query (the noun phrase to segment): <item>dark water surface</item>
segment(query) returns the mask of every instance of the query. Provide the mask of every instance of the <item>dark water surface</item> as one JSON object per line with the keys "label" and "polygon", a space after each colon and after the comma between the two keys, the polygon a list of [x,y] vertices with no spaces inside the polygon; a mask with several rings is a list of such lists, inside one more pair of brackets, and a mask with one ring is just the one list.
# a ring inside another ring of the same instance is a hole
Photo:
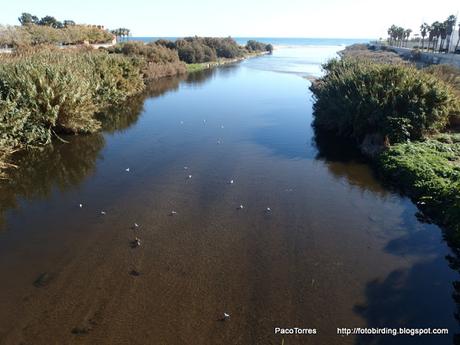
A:
{"label": "dark water surface", "polygon": [[[189,76],[186,80],[170,79],[159,82],[143,97],[138,97],[109,115],[103,134],[70,138],[70,144],[58,142],[42,150],[19,154],[12,180],[0,187],[0,344],[282,344],[282,336],[273,334],[274,327],[318,328],[318,335],[284,336],[284,344],[452,344],[452,336],[458,331],[452,283],[457,277],[444,258],[449,253],[438,226],[420,223],[415,216],[417,209],[408,199],[386,189],[375,179],[370,169],[343,146],[334,146],[329,137],[315,141],[311,123],[312,101],[308,81],[297,74],[319,74],[317,51],[305,50],[307,65],[302,66],[294,49]],[[403,327],[449,328],[450,335],[433,337],[337,336],[337,327]],[[138,235],[142,246],[132,249],[130,243]],[[232,316],[228,322],[217,321],[225,311]]]}

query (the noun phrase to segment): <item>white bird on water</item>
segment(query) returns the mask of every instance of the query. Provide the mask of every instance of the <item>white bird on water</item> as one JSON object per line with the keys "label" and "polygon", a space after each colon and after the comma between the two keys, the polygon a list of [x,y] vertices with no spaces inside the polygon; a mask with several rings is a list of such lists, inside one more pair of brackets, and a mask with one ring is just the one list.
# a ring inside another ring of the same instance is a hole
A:
{"label": "white bird on water", "polygon": [[239,205],[237,209],[241,210],[242,209],[245,207],[241,204],[242,205]]}
{"label": "white bird on water", "polygon": [[192,175],[188,175],[188,179],[191,179],[192,177]]}
{"label": "white bird on water", "polygon": [[137,237],[136,236],[133,242],[132,241],[132,246],[135,247],[139,247],[141,244],[141,240]]}
{"label": "white bird on water", "polygon": [[101,216],[102,215],[106,215],[106,212],[104,211],[100,211]]}
{"label": "white bird on water", "polygon": [[230,314],[229,314],[225,312],[224,311],[222,320],[225,321],[229,320],[230,318]]}
{"label": "white bird on water", "polygon": [[265,211],[268,213],[271,212],[271,208],[269,207],[267,207]]}
{"label": "white bird on water", "polygon": [[139,224],[135,223],[133,225],[134,228],[139,228]]}
{"label": "white bird on water", "polygon": [[230,184],[234,184],[234,180],[230,180],[229,183]]}
{"label": "white bird on water", "polygon": [[184,170],[188,170],[188,166],[184,166],[183,170],[184,168]]}
{"label": "white bird on water", "polygon": [[126,168],[125,170],[126,172],[130,172],[130,168]]}
{"label": "white bird on water", "polygon": [[80,203],[79,206],[81,209],[83,206],[83,204]]}
{"label": "white bird on water", "polygon": [[170,215],[173,216],[177,214],[177,212],[173,210],[173,211],[170,212]]}

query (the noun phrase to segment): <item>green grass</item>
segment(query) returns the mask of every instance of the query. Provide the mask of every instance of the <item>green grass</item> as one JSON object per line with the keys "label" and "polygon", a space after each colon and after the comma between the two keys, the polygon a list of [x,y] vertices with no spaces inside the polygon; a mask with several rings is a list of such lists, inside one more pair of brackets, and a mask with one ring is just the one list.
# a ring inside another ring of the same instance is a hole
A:
{"label": "green grass", "polygon": [[450,238],[454,240],[455,245],[460,245],[460,134],[442,134],[424,141],[397,144],[388,149],[377,158],[377,164],[379,171],[389,183],[399,188],[416,202],[421,210],[435,222],[445,227]]}
{"label": "green grass", "polygon": [[189,73],[191,73],[204,70],[209,68],[210,64],[211,63],[191,63],[193,64],[188,64],[186,65],[188,74]]}

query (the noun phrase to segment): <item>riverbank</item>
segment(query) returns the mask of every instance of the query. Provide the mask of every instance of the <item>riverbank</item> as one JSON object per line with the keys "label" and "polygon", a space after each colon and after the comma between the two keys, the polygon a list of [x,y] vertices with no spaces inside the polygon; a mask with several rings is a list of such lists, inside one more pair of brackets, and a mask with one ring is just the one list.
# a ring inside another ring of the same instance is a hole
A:
{"label": "riverbank", "polygon": [[212,62],[208,62],[198,63],[187,64],[187,73],[191,73],[204,70],[213,68],[224,65],[240,62],[249,58],[252,58],[264,55],[270,54],[270,52],[255,52],[249,53],[242,57],[232,58],[222,58]]}
{"label": "riverbank", "polygon": [[[337,135],[351,138],[361,150],[369,158],[377,173],[384,181],[410,197],[418,206],[420,220],[435,223],[443,227],[453,247],[460,247],[460,133],[455,124],[459,114],[460,70],[453,67],[440,66],[418,69],[392,52],[378,51],[364,47],[350,47],[341,53],[342,60],[326,64],[326,75],[313,84],[312,89],[317,99],[315,106],[315,125],[319,128],[331,130]],[[422,90],[429,90],[428,94]]]}
{"label": "riverbank", "polygon": [[[18,48],[14,53],[0,54],[0,177],[5,177],[7,169],[15,166],[9,163],[12,151],[48,145],[54,137],[60,139],[60,134],[85,134],[97,132],[102,126],[100,113],[110,113],[109,108],[120,104],[143,90],[147,84],[154,83],[162,78],[175,76],[240,61],[250,57],[258,56],[268,52],[258,50],[258,42],[250,41],[246,47],[238,46],[235,41],[229,38],[200,38],[196,37],[190,40],[162,41],[145,44],[141,42],[125,42],[106,49],[95,49],[81,48],[63,49],[53,46],[35,46]],[[188,60],[195,61],[211,60],[198,63],[187,63]],[[264,50],[269,46],[260,44]]]}

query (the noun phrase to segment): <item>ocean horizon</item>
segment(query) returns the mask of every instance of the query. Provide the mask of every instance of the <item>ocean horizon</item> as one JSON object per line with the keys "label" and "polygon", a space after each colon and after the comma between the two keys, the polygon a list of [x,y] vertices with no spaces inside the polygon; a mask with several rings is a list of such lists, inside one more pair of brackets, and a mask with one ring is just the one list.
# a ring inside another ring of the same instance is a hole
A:
{"label": "ocean horizon", "polygon": [[[345,46],[358,43],[367,43],[373,40],[372,38],[364,39],[366,38],[296,38],[282,37],[284,38],[276,37],[233,37],[238,44],[245,45],[250,40],[254,40],[268,44],[269,43],[275,46]],[[165,37],[143,36],[133,36],[128,38],[128,40],[150,42],[160,39],[175,40],[184,37]]]}

